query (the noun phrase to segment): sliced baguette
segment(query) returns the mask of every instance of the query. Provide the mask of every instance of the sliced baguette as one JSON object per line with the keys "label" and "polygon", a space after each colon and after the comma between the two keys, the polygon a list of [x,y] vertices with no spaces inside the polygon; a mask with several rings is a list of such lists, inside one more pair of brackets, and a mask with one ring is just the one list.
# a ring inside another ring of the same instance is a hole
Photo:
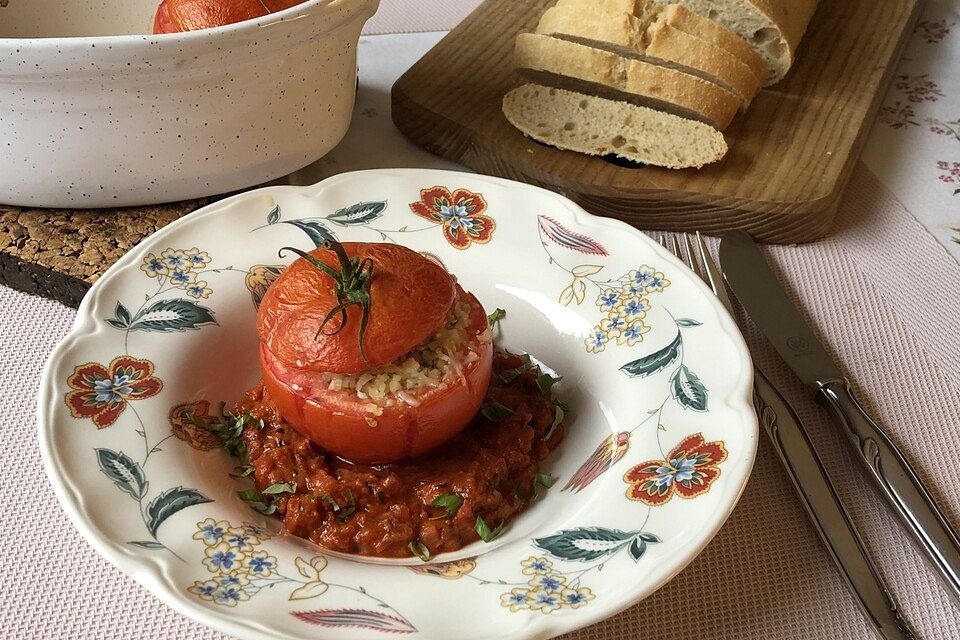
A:
{"label": "sliced baguette", "polygon": [[767,65],[746,40],[730,30],[694,12],[679,4],[659,4],[646,0],[558,0],[557,8],[580,11],[582,15],[597,13],[627,13],[636,17],[644,26],[661,23],[710,43],[731,53],[750,68],[752,73],[761,81],[766,77]]}
{"label": "sliced baguette", "polygon": [[510,123],[526,135],[546,144],[582,153],[601,156],[611,154],[636,162],[676,169],[698,167],[721,159],[728,149],[722,134],[708,125],[640,106],[533,84],[526,84],[507,93],[502,102],[503,112]]}
{"label": "sliced baguette", "polygon": [[[776,83],[785,76],[793,62],[798,45],[815,11],[818,0],[670,0],[682,4],[692,11],[719,24],[736,33],[749,43],[767,64],[768,69],[764,84],[768,85]],[[664,4],[664,0],[653,0]]]}
{"label": "sliced baguette", "polygon": [[656,20],[649,22],[626,13],[586,13],[581,10],[558,6],[547,10],[539,22],[535,32],[610,51],[619,55],[677,69],[715,83],[736,94],[741,102],[741,108],[745,110],[761,86],[760,80],[750,68],[729,51]]}
{"label": "sliced baguette", "polygon": [[613,53],[545,35],[524,33],[517,36],[515,50],[516,65],[520,72],[535,82],[572,90],[657,109],[680,116],[699,120],[721,130],[728,125],[737,112],[741,101],[735,94],[715,84],[683,72],[637,60],[624,58]]}

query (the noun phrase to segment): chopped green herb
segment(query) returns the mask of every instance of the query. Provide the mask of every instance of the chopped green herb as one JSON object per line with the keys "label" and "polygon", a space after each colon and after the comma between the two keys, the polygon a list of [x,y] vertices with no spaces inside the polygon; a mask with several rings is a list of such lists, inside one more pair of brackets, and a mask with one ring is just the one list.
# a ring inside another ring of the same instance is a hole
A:
{"label": "chopped green herb", "polygon": [[515,411],[495,401],[485,401],[481,407],[481,412],[484,417],[493,422],[498,423],[513,415]]}
{"label": "chopped green herb", "polygon": [[555,431],[564,419],[565,413],[569,408],[566,404],[558,399],[554,399],[555,413],[555,417],[549,429],[543,439],[548,440],[552,437]]}
{"label": "chopped green herb", "polygon": [[283,493],[290,493],[292,494],[296,492],[296,483],[276,483],[269,486],[262,491],[263,494],[272,495]]}
{"label": "chopped green herb", "polygon": [[327,501],[331,506],[334,512],[340,511],[340,506],[335,499],[331,496],[327,494],[323,493],[317,494],[310,494],[311,498]]}
{"label": "chopped green herb", "polygon": [[502,319],[506,316],[505,310],[501,308],[496,308],[492,313],[488,315],[488,325],[492,328]]}
{"label": "chopped green herb", "polygon": [[351,490],[348,488],[346,491],[350,501],[349,505],[341,507],[338,511],[338,515],[336,516],[336,520],[341,523],[346,522],[356,511],[356,502]]}
{"label": "chopped green herb", "polygon": [[541,391],[545,393],[550,391],[554,384],[558,383],[562,378],[553,376],[548,373],[540,373],[537,378],[537,383]]}
{"label": "chopped green herb", "polygon": [[522,361],[521,365],[515,368],[502,371],[498,373],[498,377],[505,383],[509,383],[511,382],[534,366],[529,355],[530,354],[521,354],[520,357]]}
{"label": "chopped green herb", "polygon": [[235,478],[243,478],[248,476],[254,471],[254,467],[250,465],[244,465],[240,466],[235,466],[235,473],[231,473],[230,475]]}
{"label": "chopped green herb", "polygon": [[489,543],[501,533],[505,524],[503,519],[498,526],[491,531],[484,519],[480,516],[478,516],[474,528],[476,532],[485,543]]}
{"label": "chopped green herb", "polygon": [[[215,420],[210,420],[198,417],[192,412],[184,414],[184,419],[196,427],[211,431],[217,435],[227,453],[241,461],[241,467],[246,467],[248,463],[246,442],[241,438],[244,428],[248,422],[253,422],[253,417],[248,414],[242,414],[224,411],[225,403],[221,403],[219,408],[220,418]],[[262,419],[254,424],[262,425]]]}
{"label": "chopped green herb", "polygon": [[409,543],[407,548],[415,555],[419,557],[424,562],[429,562],[431,555],[429,550],[420,540],[414,540]]}
{"label": "chopped green herb", "polygon": [[445,493],[439,496],[432,501],[430,506],[436,508],[444,508],[447,513],[429,518],[429,520],[435,520],[449,518],[455,515],[462,505],[463,499],[459,494]]}
{"label": "chopped green herb", "polygon": [[237,496],[242,500],[247,503],[250,508],[264,515],[271,515],[276,511],[277,507],[273,502],[271,497],[263,495],[255,489],[249,489],[237,492]]}
{"label": "chopped green herb", "polygon": [[532,486],[532,500],[538,500],[540,496],[539,491],[539,487],[549,488],[553,485],[554,481],[553,477],[548,474],[541,473],[537,473],[534,478]]}

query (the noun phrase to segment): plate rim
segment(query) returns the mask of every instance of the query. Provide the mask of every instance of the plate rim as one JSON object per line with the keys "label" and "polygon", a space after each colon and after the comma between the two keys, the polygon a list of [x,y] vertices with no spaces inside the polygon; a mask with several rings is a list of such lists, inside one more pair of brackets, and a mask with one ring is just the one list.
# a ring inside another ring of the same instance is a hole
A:
{"label": "plate rim", "polygon": [[412,177],[420,176],[442,177],[448,182],[464,179],[486,181],[504,188],[530,190],[561,203],[571,211],[577,224],[612,228],[630,236],[633,241],[644,243],[673,268],[677,269],[703,293],[717,315],[719,329],[739,354],[741,366],[734,379],[732,392],[722,399],[738,416],[738,421],[744,428],[744,477],[728,505],[718,507],[719,514],[699,544],[687,546],[691,553],[660,581],[636,592],[628,599],[598,601],[594,606],[578,612],[577,617],[567,616],[546,620],[535,628],[521,628],[515,637],[519,640],[544,640],[594,624],[618,614],[642,601],[663,587],[693,562],[713,540],[739,503],[754,468],[759,440],[759,422],[753,407],[752,394],[753,364],[748,348],[736,322],[705,282],[679,259],[640,230],[622,221],[591,214],[565,196],[541,187],[498,177],[452,170],[408,168],[382,168],[344,172],[307,186],[278,185],[261,187],[230,196],[183,216],[141,240],[105,271],[83,298],[70,330],[52,351],[43,368],[37,395],[38,444],[47,477],[65,513],[84,539],[106,560],[175,611],[212,629],[246,639],[269,640],[285,636],[249,622],[247,618],[194,605],[156,576],[165,572],[163,563],[116,548],[82,512],[83,499],[60,473],[56,462],[60,457],[53,448],[53,413],[57,397],[54,373],[63,357],[94,319],[87,311],[98,292],[135,262],[139,247],[163,237],[198,219],[216,215],[237,202],[279,192],[295,193],[314,196],[338,182],[361,179],[370,175]]}

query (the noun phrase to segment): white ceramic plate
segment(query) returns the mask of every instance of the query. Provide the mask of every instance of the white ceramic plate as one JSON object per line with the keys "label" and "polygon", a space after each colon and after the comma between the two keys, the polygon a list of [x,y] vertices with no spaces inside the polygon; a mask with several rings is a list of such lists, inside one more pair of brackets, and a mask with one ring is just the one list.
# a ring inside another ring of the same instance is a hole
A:
{"label": "white ceramic plate", "polygon": [[[126,255],[95,284],[82,303],[74,329],[53,353],[43,376],[38,412],[41,448],[52,482],[72,521],[99,552],[180,612],[219,630],[244,638],[382,638],[397,634],[449,640],[551,637],[612,615],[654,592],[700,553],[726,519],[745,486],[755,455],[758,425],[749,400],[752,364],[738,329],[702,282],[648,237],[622,223],[593,217],[557,194],[518,183],[450,171],[388,170],[343,174],[308,188],[278,187],[249,192],[212,205],[162,229]],[[476,543],[427,565],[415,560],[368,563],[334,554],[280,531],[277,522],[256,514],[235,496],[250,483],[228,477],[234,462],[181,418],[184,411],[215,411],[220,401],[233,402],[257,380],[255,302],[285,263],[276,253],[283,244],[309,249],[328,233],[344,240],[399,242],[440,259],[487,308],[506,308],[498,342],[511,350],[528,352],[564,377],[555,389],[570,408],[564,441],[544,466],[557,482],[492,544]]]}

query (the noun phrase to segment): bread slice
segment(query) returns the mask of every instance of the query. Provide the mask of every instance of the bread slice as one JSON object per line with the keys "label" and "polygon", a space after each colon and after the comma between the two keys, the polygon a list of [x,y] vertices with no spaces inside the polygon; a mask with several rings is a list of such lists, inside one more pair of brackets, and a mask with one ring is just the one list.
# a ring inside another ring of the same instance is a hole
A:
{"label": "bread slice", "polygon": [[643,20],[627,13],[585,12],[574,8],[558,6],[546,10],[536,29],[537,33],[551,35],[615,53],[624,56],[680,70],[718,84],[737,95],[741,102],[741,108],[745,110],[761,86],[760,80],[749,67],[728,51],[699,38],[674,28],[657,19]]}
{"label": "bread slice", "polygon": [[[768,70],[764,81],[765,85],[774,84],[785,76],[793,62],[798,45],[815,11],[818,0],[670,0],[682,4],[690,10],[723,26],[739,35],[751,45],[767,64]],[[661,3],[665,0],[654,0]]]}
{"label": "bread slice", "polygon": [[556,6],[562,9],[570,9],[578,11],[585,15],[596,13],[627,13],[639,19],[643,25],[659,23],[664,24],[726,50],[751,69],[752,73],[762,82],[767,72],[767,66],[764,61],[743,38],[726,28],[694,12],[679,4],[659,4],[646,0],[559,0]]}
{"label": "bread slice", "polygon": [[611,154],[636,162],[676,169],[698,167],[721,159],[728,149],[722,133],[705,124],[647,108],[556,88],[527,84],[508,92],[502,102],[503,112],[510,123],[526,135],[546,144],[582,153],[601,156]]}
{"label": "bread slice", "polygon": [[735,94],[715,84],[683,72],[637,60],[625,58],[612,53],[573,42],[539,34],[524,33],[517,36],[515,50],[516,65],[523,75],[540,84],[545,84],[657,109],[680,116],[699,120],[721,130],[729,124],[739,108],[740,100]]}

